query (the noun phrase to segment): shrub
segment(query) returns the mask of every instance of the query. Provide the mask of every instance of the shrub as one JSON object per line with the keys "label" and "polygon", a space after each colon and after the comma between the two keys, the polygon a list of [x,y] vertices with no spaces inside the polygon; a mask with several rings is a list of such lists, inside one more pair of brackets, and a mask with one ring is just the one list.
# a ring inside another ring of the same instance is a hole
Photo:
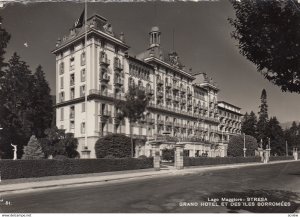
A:
{"label": "shrub", "polygon": [[148,157],[144,155],[141,155],[137,158],[142,159],[146,159]]}
{"label": "shrub", "polygon": [[[244,136],[242,135],[236,135],[231,137],[228,146],[227,155],[230,156],[234,157],[243,156],[244,154],[243,147],[244,149]],[[246,156],[255,156],[255,150],[257,150],[258,146],[256,139],[254,137],[247,135],[245,137],[245,145],[247,150],[246,151]]]}
{"label": "shrub", "polygon": [[24,153],[22,157],[22,159],[29,160],[39,159],[43,159],[45,156],[42,150],[42,148],[38,140],[37,139],[33,134],[30,138],[29,142],[28,142],[27,146],[24,146]]}
{"label": "shrub", "polygon": [[166,148],[162,150],[162,160],[173,161],[174,161],[175,149],[168,149]]}
{"label": "shrub", "polygon": [[294,157],[292,156],[270,156],[270,159],[268,160],[273,161],[288,160],[294,160]]}
{"label": "shrub", "polygon": [[39,160],[0,160],[0,167],[1,175],[2,179],[31,178],[32,177],[54,176],[61,175],[79,174],[92,173],[96,173],[114,171],[131,170],[140,169],[153,168],[153,158],[139,159],[133,158],[111,159],[75,159],[70,158],[63,160],[51,160],[47,159]]}
{"label": "shrub", "polygon": [[113,156],[115,158],[122,158],[131,157],[131,142],[130,137],[120,134],[112,134],[103,137],[99,139],[98,140],[95,145],[95,150],[97,159],[98,158],[104,158],[109,155]]}
{"label": "shrub", "polygon": [[241,157],[221,157],[217,158],[199,157],[184,157],[184,166],[191,166],[210,165],[228,164],[241,163],[256,162],[260,162],[262,158],[258,157],[245,157],[247,158]]}
{"label": "shrub", "polygon": [[52,159],[61,160],[65,160],[69,158],[64,155],[57,155]]}

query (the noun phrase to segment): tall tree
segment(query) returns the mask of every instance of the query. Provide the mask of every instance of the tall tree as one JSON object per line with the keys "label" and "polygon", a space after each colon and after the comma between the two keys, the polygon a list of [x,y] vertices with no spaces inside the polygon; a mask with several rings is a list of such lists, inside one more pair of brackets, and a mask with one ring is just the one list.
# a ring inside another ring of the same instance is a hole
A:
{"label": "tall tree", "polygon": [[274,0],[263,1],[261,0],[240,0],[242,1],[231,0],[235,13],[235,18],[228,20],[234,28],[231,36],[238,41],[240,53],[257,66],[258,72],[262,73],[266,79],[281,87],[282,91],[287,91],[300,93],[300,13],[299,11],[300,5],[297,0],[280,1]]}
{"label": "tall tree", "polygon": [[257,138],[257,118],[254,112],[252,111],[251,110],[250,114],[246,113],[243,119],[241,129],[242,133],[245,133],[247,135],[254,136],[252,137]]}
{"label": "tall tree", "polygon": [[32,103],[34,112],[33,118],[34,128],[33,130],[35,135],[39,138],[43,137],[45,136],[44,131],[49,128],[51,127],[51,123],[53,115],[53,106],[52,97],[50,94],[50,88],[48,83],[45,78],[45,75],[43,71],[41,66],[39,65],[36,70],[34,74],[34,84],[33,99]]}
{"label": "tall tree", "polygon": [[0,81],[0,95],[2,107],[1,105],[0,110],[0,122],[2,126],[3,130],[0,131],[1,135],[2,150],[6,153],[4,157],[12,157],[12,149],[10,145],[12,143],[18,146],[18,157],[22,156],[22,147],[25,145],[32,134],[32,130],[33,124],[30,119],[32,115],[33,111],[31,101],[32,103],[33,84],[33,77],[30,71],[28,65],[24,61],[20,60],[20,58],[15,52],[9,61],[8,66],[3,75]]}
{"label": "tall tree", "polygon": [[266,134],[267,137],[270,138],[271,153],[273,154],[280,155],[285,155],[286,151],[285,150],[285,138],[284,133],[281,127],[279,122],[276,117],[271,117],[267,125]]}
{"label": "tall tree", "polygon": [[[6,62],[5,64],[4,59],[5,50],[7,46],[11,36],[10,35],[1,25],[0,23],[0,78],[3,76],[3,71],[2,71],[4,66],[6,66]],[[0,15],[0,22],[1,24],[2,22],[2,18]]]}
{"label": "tall tree", "polygon": [[65,133],[65,130],[61,129],[59,129],[55,126],[54,128],[50,128],[45,131],[45,137],[40,139],[40,141],[43,151],[45,154],[46,158],[49,158],[50,156],[54,157],[58,155],[63,155],[69,158],[74,158],[79,156],[79,153],[77,152],[78,142],[77,138],[74,138],[74,135],[71,133]]}
{"label": "tall tree", "polygon": [[121,119],[127,118],[129,122],[130,133],[131,143],[131,148],[132,158],[134,155],[133,141],[132,134],[133,132],[132,125],[142,118],[143,118],[144,114],[145,111],[149,101],[149,99],[146,94],[145,91],[137,86],[129,86],[129,89],[125,96],[126,100],[125,101],[119,100],[115,101],[116,107],[120,112],[118,114],[118,119],[123,120]]}
{"label": "tall tree", "polygon": [[265,147],[267,140],[266,132],[268,125],[268,111],[267,98],[267,94],[265,89],[262,90],[261,99],[261,105],[258,107],[260,108],[259,115],[259,119],[257,123],[257,137],[259,143],[261,139],[262,140]]}

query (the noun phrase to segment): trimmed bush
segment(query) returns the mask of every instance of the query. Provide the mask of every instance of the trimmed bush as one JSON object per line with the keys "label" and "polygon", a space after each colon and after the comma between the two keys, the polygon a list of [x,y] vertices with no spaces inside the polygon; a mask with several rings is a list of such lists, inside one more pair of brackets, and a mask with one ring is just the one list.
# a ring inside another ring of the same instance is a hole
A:
{"label": "trimmed bush", "polygon": [[39,160],[0,160],[1,179],[10,179],[23,178],[38,177],[51,176],[64,175],[105,172],[114,171],[132,170],[139,169],[153,168],[153,158],[139,159],[132,158],[112,159],[68,159],[62,160],[51,160],[47,159]]}
{"label": "trimmed bush", "polygon": [[270,161],[274,161],[289,160],[294,160],[294,157],[292,156],[270,156]]}
{"label": "trimmed bush", "polygon": [[104,158],[107,156],[112,156],[115,158],[122,158],[131,157],[131,138],[121,134],[112,134],[103,137],[97,140],[95,147],[96,157],[99,158]]}
{"label": "trimmed bush", "polygon": [[39,142],[35,136],[33,134],[30,138],[29,142],[28,142],[27,146],[24,146],[24,153],[22,157],[22,159],[29,160],[41,159],[45,158],[45,156],[42,150],[42,148]]}
{"label": "trimmed bush", "polygon": [[200,157],[184,157],[184,166],[193,166],[210,165],[229,164],[241,163],[256,162],[261,162],[261,158],[259,157],[245,157],[247,158],[241,157],[220,157],[216,158]]}
{"label": "trimmed bush", "polygon": [[[231,137],[228,145],[227,154],[228,156],[235,157],[244,156],[243,147],[244,149],[244,136],[242,135],[236,135]],[[255,150],[257,150],[258,146],[256,139],[254,137],[247,135],[245,137],[245,145],[247,150],[246,151],[246,156],[255,156]]]}

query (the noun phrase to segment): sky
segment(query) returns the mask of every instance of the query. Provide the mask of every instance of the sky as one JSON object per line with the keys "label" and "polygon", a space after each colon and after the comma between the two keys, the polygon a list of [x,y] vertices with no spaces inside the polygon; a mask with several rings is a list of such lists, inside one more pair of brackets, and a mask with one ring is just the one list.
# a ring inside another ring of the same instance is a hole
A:
{"label": "sky", "polygon": [[[152,26],[159,26],[162,33],[161,40],[161,46],[166,50],[172,50],[173,38],[173,28],[174,30],[174,48],[179,55],[181,61],[187,68],[191,68],[196,72],[205,72],[216,81],[220,90],[217,100],[223,100],[242,108],[242,113],[253,111],[257,113],[259,109],[261,91],[264,87],[267,92],[269,111],[269,116],[276,116],[280,122],[299,120],[300,102],[299,104],[300,95],[293,93],[284,93],[279,88],[263,78],[261,74],[257,72],[255,65],[240,54],[237,46],[238,42],[231,38],[230,34],[233,29],[228,22],[228,18],[234,18],[234,11],[228,0],[199,2],[178,2],[102,3],[88,3],[88,17],[96,13],[107,18],[112,25],[115,33],[124,32],[126,41],[130,47],[129,54],[137,54],[148,48],[149,38],[149,32]],[[55,57],[51,52],[55,46],[58,37],[62,38],[69,30],[80,15],[85,4],[72,2],[58,3],[45,2],[24,4],[16,3],[7,5],[0,10],[0,15],[3,19],[2,25],[12,36],[7,49],[6,59],[9,59],[15,51],[20,55],[22,60],[26,61],[33,71],[40,64],[43,68],[53,94],[55,93]]]}

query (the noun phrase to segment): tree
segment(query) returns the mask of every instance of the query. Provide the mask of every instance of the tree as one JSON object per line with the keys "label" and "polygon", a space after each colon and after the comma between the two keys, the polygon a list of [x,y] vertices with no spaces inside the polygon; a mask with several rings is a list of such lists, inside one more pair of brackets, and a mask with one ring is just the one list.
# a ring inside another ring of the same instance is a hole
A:
{"label": "tree", "polygon": [[38,138],[44,137],[45,136],[44,131],[50,127],[51,127],[51,125],[53,114],[53,106],[52,97],[50,94],[50,88],[48,83],[45,78],[45,75],[43,71],[41,66],[39,65],[36,70],[34,74],[34,83],[33,100],[32,104],[33,106],[34,114],[32,118],[33,120],[34,129],[33,130],[35,134]]}
{"label": "tree", "polygon": [[259,142],[260,142],[262,139],[264,147],[266,145],[267,141],[266,131],[268,126],[268,111],[267,98],[267,94],[265,89],[262,90],[261,99],[261,105],[258,107],[260,108],[259,115],[259,119],[257,123],[257,138]]}
{"label": "tree", "polygon": [[12,157],[12,149],[10,145],[12,143],[18,146],[18,158],[20,158],[22,154],[23,147],[27,142],[32,134],[33,122],[30,120],[33,115],[32,102],[33,84],[33,77],[26,62],[22,61],[18,55],[15,52],[9,61],[8,66],[0,80],[0,96],[1,100],[0,113],[0,122],[3,129],[0,133],[1,133],[1,142],[2,146],[1,148],[5,153],[5,158]]}
{"label": "tree", "polygon": [[281,155],[285,155],[286,154],[285,145],[285,140],[284,133],[276,117],[271,117],[268,123],[266,134],[267,137],[270,138],[271,154]]}
{"label": "tree", "polygon": [[236,15],[234,19],[229,19],[230,24],[234,27],[232,37],[238,41],[240,53],[257,66],[258,72],[262,73],[266,79],[279,86],[282,91],[287,91],[300,93],[300,13],[299,11],[300,5],[297,0],[282,1],[270,0],[266,1],[258,0],[243,0],[239,1],[231,0]]}
{"label": "tree", "polygon": [[242,133],[246,133],[244,134],[252,136],[256,138],[257,138],[257,118],[254,112],[252,110],[249,115],[246,111],[246,113],[243,118],[241,128]]}
{"label": "tree", "polygon": [[52,128],[48,128],[45,132],[46,137],[40,139],[41,144],[44,152],[47,158],[51,156],[55,157],[55,156],[59,155],[63,155],[69,158],[75,158],[79,156],[79,154],[77,151],[78,144],[78,140],[76,139],[72,133],[65,133],[65,130],[59,129],[56,127]]}
{"label": "tree", "polygon": [[128,137],[124,135],[120,134],[111,134],[98,139],[95,145],[95,149],[96,157],[99,158],[104,158],[108,156],[111,156],[117,158],[122,158],[131,157],[131,139]]}
{"label": "tree", "polygon": [[28,160],[43,159],[45,157],[40,144],[36,137],[33,134],[30,138],[30,139],[27,146],[24,147],[24,153],[22,157],[22,159]]}
{"label": "tree", "polygon": [[127,118],[129,121],[130,134],[131,142],[131,154],[132,158],[134,155],[134,151],[132,133],[132,125],[144,117],[144,113],[147,107],[149,100],[144,90],[143,90],[137,86],[129,86],[129,89],[125,96],[126,100],[124,101],[120,100],[116,100],[115,105],[116,103],[116,107],[119,112],[117,118],[120,120]]}
{"label": "tree", "polygon": [[[4,28],[3,29],[1,24],[0,27],[0,80],[3,75],[3,68],[7,65],[4,61],[4,54],[6,53],[5,50],[7,46],[11,36],[10,35]],[[0,23],[2,23],[2,17],[0,17]]]}
{"label": "tree", "polygon": [[175,151],[174,147],[173,149],[168,149],[166,148],[162,150],[162,160],[170,161],[174,162]]}
{"label": "tree", "polygon": [[[242,135],[234,135],[236,136],[232,136],[229,141],[228,146],[227,152],[228,156],[236,157],[240,156],[244,156],[244,150],[243,152],[244,144],[244,136]],[[255,156],[255,150],[259,149],[258,148],[257,139],[251,136],[247,135],[245,137],[245,146],[247,150],[246,151],[246,156]]]}

